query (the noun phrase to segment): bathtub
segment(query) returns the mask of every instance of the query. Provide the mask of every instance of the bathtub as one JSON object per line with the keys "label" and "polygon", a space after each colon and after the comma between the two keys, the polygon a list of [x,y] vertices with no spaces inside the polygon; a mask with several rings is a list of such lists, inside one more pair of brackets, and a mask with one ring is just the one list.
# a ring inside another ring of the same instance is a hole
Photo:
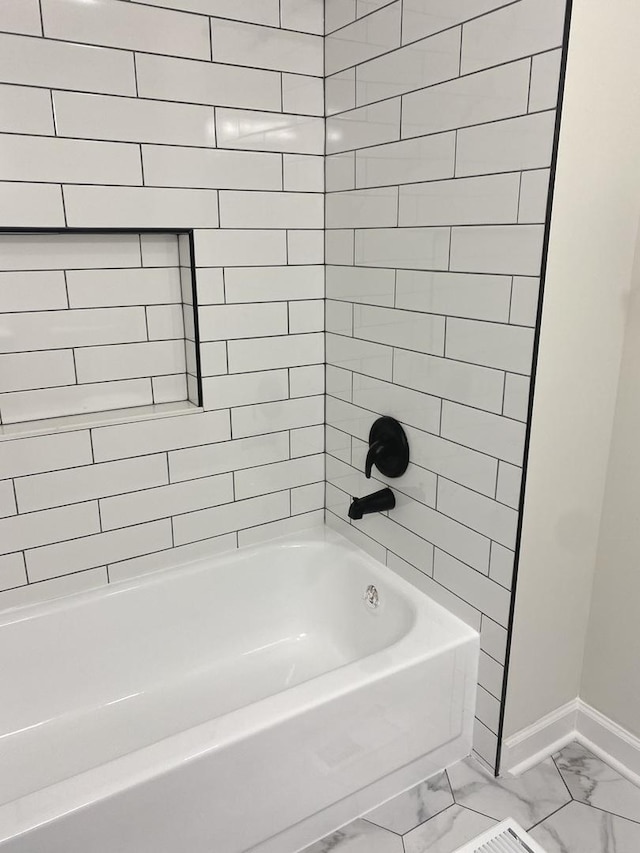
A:
{"label": "bathtub", "polygon": [[23,608],[0,616],[0,852],[7,853],[291,853],[467,754],[470,748],[478,651],[478,635],[414,588],[332,531],[321,530],[201,561],[48,604]]}

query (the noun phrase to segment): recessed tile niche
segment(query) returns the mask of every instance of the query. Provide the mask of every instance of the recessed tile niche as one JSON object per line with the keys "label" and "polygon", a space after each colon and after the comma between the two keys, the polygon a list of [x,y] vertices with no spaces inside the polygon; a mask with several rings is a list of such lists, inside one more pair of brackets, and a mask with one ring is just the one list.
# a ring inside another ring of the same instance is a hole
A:
{"label": "recessed tile niche", "polygon": [[93,232],[65,231],[0,233],[0,420],[5,432],[63,426],[78,419],[101,422],[106,418],[145,416],[200,405],[193,275],[189,231]]}

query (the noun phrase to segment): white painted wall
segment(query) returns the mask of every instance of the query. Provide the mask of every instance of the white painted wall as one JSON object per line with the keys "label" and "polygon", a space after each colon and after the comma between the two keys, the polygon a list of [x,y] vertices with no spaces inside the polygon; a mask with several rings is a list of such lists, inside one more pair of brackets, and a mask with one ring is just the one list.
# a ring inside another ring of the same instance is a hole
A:
{"label": "white painted wall", "polygon": [[581,697],[589,704],[634,734],[640,736],[640,618],[640,431],[640,242],[638,247],[623,355],[610,456],[607,476],[581,690]]}
{"label": "white painted wall", "polygon": [[[574,4],[561,137],[529,461],[529,471],[504,734],[510,736],[579,694],[604,491],[640,209],[640,114],[635,93],[640,92],[640,7],[636,0],[575,0]],[[606,616],[594,613],[593,632]],[[611,614],[616,602],[610,601],[607,612]]]}

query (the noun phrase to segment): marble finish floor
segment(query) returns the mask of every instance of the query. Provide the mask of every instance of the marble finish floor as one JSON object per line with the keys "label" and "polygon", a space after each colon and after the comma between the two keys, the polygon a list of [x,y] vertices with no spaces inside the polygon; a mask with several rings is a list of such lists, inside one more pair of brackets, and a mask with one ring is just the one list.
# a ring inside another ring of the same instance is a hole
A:
{"label": "marble finish floor", "polygon": [[574,742],[520,776],[494,779],[473,759],[468,759],[424,782],[306,849],[303,853],[451,853],[503,819],[513,817],[549,853],[640,853],[640,790],[579,743]]}

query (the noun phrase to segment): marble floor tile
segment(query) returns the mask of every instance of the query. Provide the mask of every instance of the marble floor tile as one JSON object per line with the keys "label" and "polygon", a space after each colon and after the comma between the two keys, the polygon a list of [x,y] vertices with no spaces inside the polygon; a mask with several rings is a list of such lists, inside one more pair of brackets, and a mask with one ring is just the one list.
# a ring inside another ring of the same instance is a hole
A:
{"label": "marble floor tile", "polygon": [[574,799],[584,803],[628,819],[640,822],[640,789],[634,785],[579,743],[573,742],[554,755],[554,760]]}
{"label": "marble floor tile", "polygon": [[456,803],[491,817],[498,821],[511,816],[526,830],[550,815],[571,799],[553,760],[549,758],[517,777],[492,778],[472,759],[467,759],[451,768],[448,773]]}
{"label": "marble floor tile", "polygon": [[530,834],[545,849],[546,853],[638,853],[640,849],[640,824],[615,816],[578,802],[572,802],[531,830]]}
{"label": "marble floor tile", "polygon": [[374,825],[362,819],[358,819],[305,849],[304,853],[403,853],[402,839],[397,835],[387,830]]}
{"label": "marble floor tile", "polygon": [[440,773],[389,801],[365,815],[366,819],[377,825],[403,835],[453,804],[454,800],[446,773]]}
{"label": "marble floor tile", "polygon": [[416,828],[404,836],[405,853],[451,853],[494,825],[496,821],[457,805],[453,805]]}

